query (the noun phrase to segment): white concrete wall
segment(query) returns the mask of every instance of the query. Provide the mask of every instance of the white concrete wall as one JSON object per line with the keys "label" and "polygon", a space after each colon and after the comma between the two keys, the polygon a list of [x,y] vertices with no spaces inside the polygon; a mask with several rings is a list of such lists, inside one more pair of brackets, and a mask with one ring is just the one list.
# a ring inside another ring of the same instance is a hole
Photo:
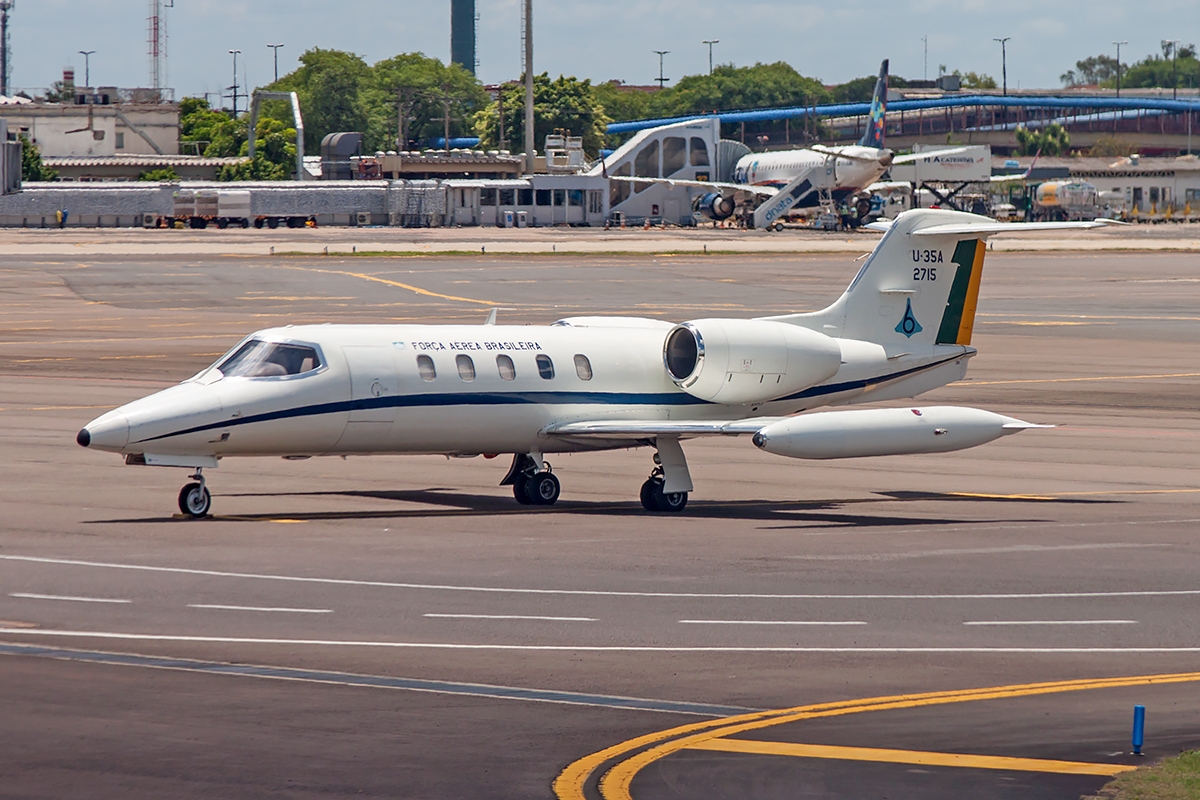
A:
{"label": "white concrete wall", "polygon": [[0,108],[0,115],[8,121],[9,130],[21,133],[39,146],[43,156],[59,157],[78,156],[114,156],[130,154],[155,154],[155,149],[116,115],[118,111],[155,142],[165,155],[179,155],[179,108],[173,104],[126,104],[111,106],[95,105],[28,104]]}

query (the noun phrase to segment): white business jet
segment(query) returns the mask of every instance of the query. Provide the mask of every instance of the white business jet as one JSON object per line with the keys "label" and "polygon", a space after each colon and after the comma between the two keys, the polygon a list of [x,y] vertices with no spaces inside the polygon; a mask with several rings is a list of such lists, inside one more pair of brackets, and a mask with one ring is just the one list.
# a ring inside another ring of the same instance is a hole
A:
{"label": "white business jet", "polygon": [[823,311],[754,319],[698,319],[678,324],[643,318],[577,317],[544,326],[454,325],[313,325],[276,328],[253,333],[210,367],[182,383],[109,412],[89,423],[76,436],[81,446],[123,454],[127,464],[190,468],[196,471],[178,497],[184,515],[205,517],[212,506],[203,471],[232,456],[272,456],[295,459],[324,455],[437,454],[456,456],[515,454],[505,479],[520,504],[549,505],[558,499],[560,484],[545,455],[643,446],[656,448],[655,465],[640,494],[647,511],[681,512],[693,487],[680,441],[691,437],[750,435],[755,446],[771,454],[812,459],[941,452],[972,447],[1035,425],[978,409],[947,407],[890,408],[798,414],[814,407],[909,398],[962,378],[975,351],[970,345],[987,236],[1015,230],[1100,227],[1101,222],[1051,222],[1014,225],[955,211],[918,209],[901,214],[890,226],[843,295]]}

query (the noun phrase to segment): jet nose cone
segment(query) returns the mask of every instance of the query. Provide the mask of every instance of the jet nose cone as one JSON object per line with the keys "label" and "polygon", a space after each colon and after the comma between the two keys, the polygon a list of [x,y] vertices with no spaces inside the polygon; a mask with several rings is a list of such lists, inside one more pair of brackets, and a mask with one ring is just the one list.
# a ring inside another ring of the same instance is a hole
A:
{"label": "jet nose cone", "polygon": [[104,415],[91,422],[78,433],[76,440],[81,446],[118,452],[124,449],[128,443],[129,435],[129,424],[127,418],[122,414],[114,411]]}

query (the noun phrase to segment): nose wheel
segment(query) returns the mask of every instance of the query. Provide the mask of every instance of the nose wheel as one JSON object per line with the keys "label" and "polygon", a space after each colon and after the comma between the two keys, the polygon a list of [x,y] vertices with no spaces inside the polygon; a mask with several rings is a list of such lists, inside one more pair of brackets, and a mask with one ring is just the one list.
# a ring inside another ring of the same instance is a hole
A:
{"label": "nose wheel", "polygon": [[651,512],[679,513],[687,506],[688,492],[665,492],[663,471],[662,467],[657,467],[643,484],[640,493],[640,499],[644,509]]}
{"label": "nose wheel", "polygon": [[559,498],[561,487],[557,477],[548,470],[544,470],[527,475],[522,475],[515,479],[513,485],[514,497],[521,505],[553,505]]}
{"label": "nose wheel", "polygon": [[179,493],[178,504],[181,513],[192,518],[202,518],[208,515],[211,508],[212,498],[199,469],[192,477],[195,481],[185,485]]}

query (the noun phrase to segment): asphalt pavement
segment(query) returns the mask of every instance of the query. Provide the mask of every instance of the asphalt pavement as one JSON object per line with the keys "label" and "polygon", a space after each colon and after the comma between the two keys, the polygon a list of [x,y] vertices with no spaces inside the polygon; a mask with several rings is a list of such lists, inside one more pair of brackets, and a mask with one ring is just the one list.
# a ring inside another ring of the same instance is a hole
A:
{"label": "asphalt pavement", "polygon": [[[686,442],[696,490],[683,516],[646,515],[636,493],[651,464],[648,450],[555,457],[564,496],[552,509],[518,506],[500,482],[508,462],[420,457],[226,461],[208,476],[216,516],[199,522],[178,518],[174,499],[187,471],[136,467],[74,445],[75,431],[105,410],[189,377],[255,329],[293,322],[482,321],[494,306],[505,322],[545,323],[574,314],[619,313],[679,320],[813,310],[833,300],[858,269],[853,256],[592,256],[379,258],[139,255],[10,255],[0,267],[0,778],[2,797],[263,796],[722,798],[1079,797],[1129,766],[1200,744],[1200,570],[1197,566],[1200,334],[1194,254],[992,254],[987,257],[969,379],[923,396],[921,403],[967,404],[1053,425],[960,453],[813,463],[764,455],[743,438]],[[1129,754],[1133,705],[1148,707],[1146,758]]]}

